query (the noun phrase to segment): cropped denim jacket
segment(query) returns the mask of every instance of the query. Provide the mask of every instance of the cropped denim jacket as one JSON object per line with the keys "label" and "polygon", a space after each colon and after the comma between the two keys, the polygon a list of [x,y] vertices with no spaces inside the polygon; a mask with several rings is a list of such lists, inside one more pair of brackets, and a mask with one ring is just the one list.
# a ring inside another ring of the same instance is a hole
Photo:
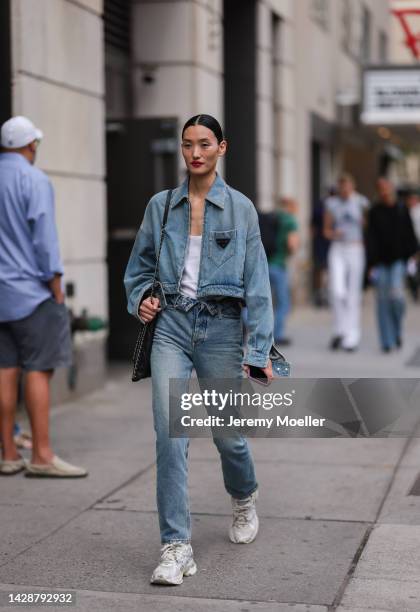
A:
{"label": "cropped denim jacket", "polygon": [[[261,367],[266,367],[273,340],[273,312],[267,260],[261,240],[257,213],[253,204],[246,196],[232,188],[218,174],[206,197],[202,235],[202,247],[197,292],[197,299],[201,301],[223,297],[237,298],[245,302],[248,312],[247,321],[248,335],[246,355],[242,362]],[[166,199],[167,191],[162,191],[153,196],[148,204],[129,259],[124,279],[128,302],[128,311],[137,318],[139,306],[152,284],[159,244],[161,227]],[[190,204],[188,200],[188,176],[179,187],[173,190],[159,265],[159,287],[164,306],[165,294],[179,294],[190,229]]]}

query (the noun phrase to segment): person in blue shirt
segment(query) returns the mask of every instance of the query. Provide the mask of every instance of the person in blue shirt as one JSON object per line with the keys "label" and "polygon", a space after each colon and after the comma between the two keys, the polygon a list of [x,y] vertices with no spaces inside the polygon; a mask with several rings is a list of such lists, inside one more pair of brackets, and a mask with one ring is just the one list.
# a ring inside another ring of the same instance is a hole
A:
{"label": "person in blue shirt", "polygon": [[[54,198],[52,186],[47,176],[34,166],[37,149],[43,134],[25,117],[17,116],[6,121],[1,128],[0,179],[0,411],[2,447],[2,460],[0,464],[0,475],[13,475],[25,469],[27,477],[81,477],[87,474],[86,470],[67,463],[54,454],[49,441],[49,389],[52,373],[58,367],[71,365],[71,343],[69,318],[61,285],[63,266],[60,258],[54,211]],[[19,381],[21,371],[25,372],[25,403],[30,417],[33,440],[32,458],[29,464],[20,456],[13,436]]]}

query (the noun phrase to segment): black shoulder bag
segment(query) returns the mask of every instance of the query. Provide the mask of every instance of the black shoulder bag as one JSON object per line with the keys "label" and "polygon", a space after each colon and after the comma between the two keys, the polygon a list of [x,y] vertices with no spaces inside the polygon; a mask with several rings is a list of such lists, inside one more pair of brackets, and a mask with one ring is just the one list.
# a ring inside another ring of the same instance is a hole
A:
{"label": "black shoulder bag", "polygon": [[[153,320],[147,323],[140,322],[140,329],[136,343],[133,356],[133,364],[132,381],[135,382],[147,378],[151,376],[151,367],[150,362],[153,340],[157,317],[157,314]],[[153,297],[155,291],[158,284],[159,262],[164,236],[167,221],[172,190],[169,190],[167,196],[163,219],[161,228],[159,248],[158,254],[156,262],[153,281],[149,295]]]}

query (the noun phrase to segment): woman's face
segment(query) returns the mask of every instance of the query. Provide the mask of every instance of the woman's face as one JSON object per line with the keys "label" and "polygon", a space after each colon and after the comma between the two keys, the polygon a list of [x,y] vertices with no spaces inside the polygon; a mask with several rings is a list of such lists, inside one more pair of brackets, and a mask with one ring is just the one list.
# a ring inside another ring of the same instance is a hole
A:
{"label": "woman's face", "polygon": [[218,158],[224,155],[226,150],[226,141],[224,140],[219,143],[213,131],[202,125],[194,125],[187,128],[184,133],[181,147],[186,166],[189,173],[196,176],[205,175],[215,170]]}

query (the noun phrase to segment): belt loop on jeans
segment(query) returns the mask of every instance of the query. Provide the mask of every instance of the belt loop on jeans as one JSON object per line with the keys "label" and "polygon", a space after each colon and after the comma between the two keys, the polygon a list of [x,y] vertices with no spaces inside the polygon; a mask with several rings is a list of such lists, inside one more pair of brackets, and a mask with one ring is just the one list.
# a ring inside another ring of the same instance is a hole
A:
{"label": "belt loop on jeans", "polygon": [[213,316],[220,313],[220,306],[217,304],[205,302],[207,309],[211,316]]}

